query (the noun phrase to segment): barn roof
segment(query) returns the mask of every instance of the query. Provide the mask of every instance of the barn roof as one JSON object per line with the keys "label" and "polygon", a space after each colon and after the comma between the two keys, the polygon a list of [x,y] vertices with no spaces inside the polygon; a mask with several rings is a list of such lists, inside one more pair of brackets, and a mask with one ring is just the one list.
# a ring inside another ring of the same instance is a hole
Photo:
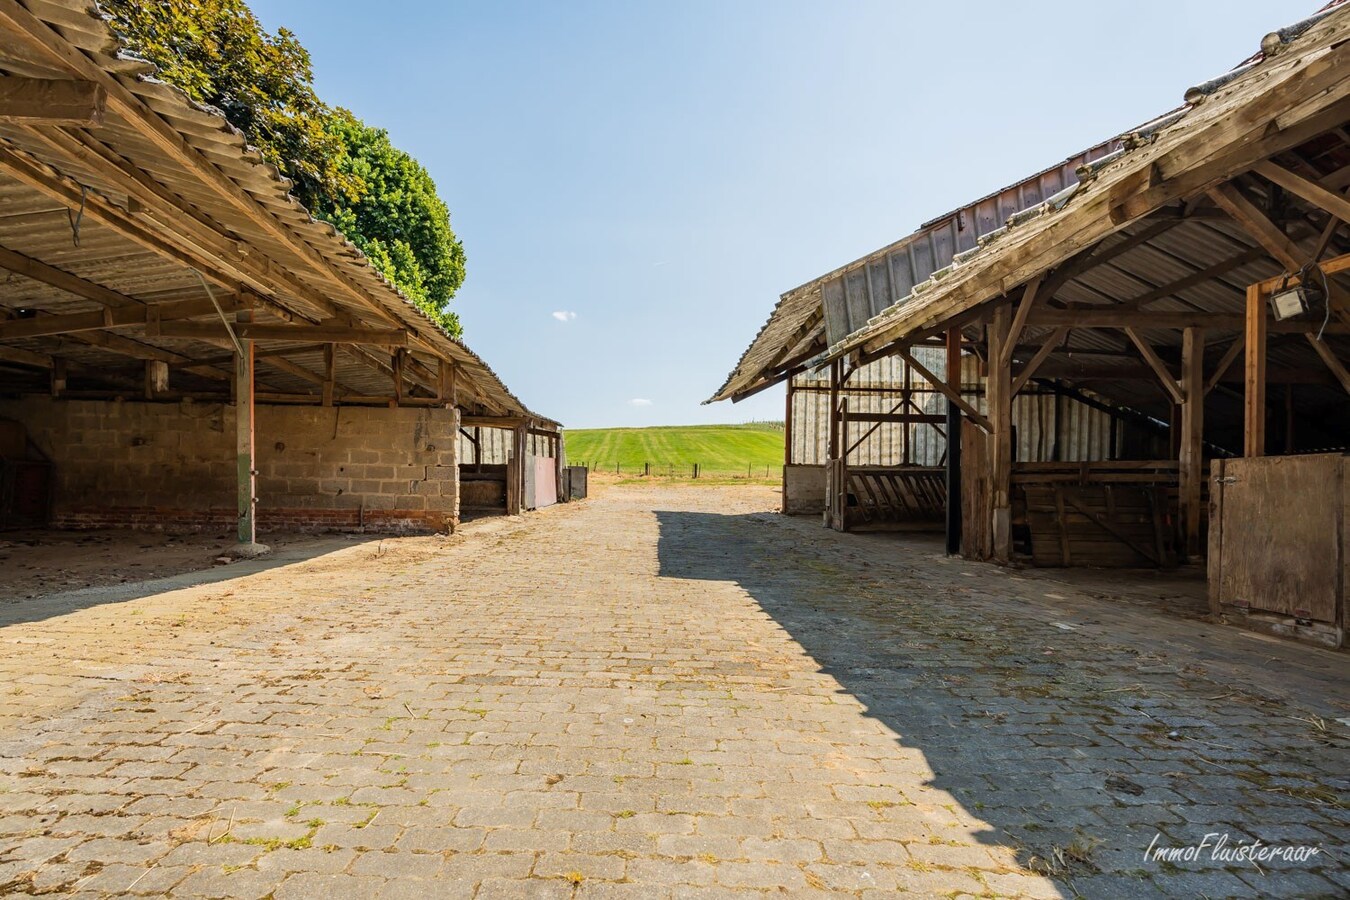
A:
{"label": "barn roof", "polygon": [[[1244,146],[1262,151],[1252,160],[1268,158],[1278,150],[1294,152],[1308,174],[1337,183],[1342,150],[1326,111],[1338,102],[1347,68],[1335,69],[1349,14],[1338,1],[1307,20],[1268,35],[1257,53],[1232,71],[1186,92],[1184,106],[926,225],[917,232],[784,294],[770,319],[711,401],[745,396],[841,354],[873,356],[969,314],[982,303],[1005,295],[1077,254],[1095,253],[1098,265],[1061,285],[1061,303],[1143,300],[1150,309],[1240,310],[1242,285],[1282,271],[1226,213],[1194,198],[1216,177],[1212,158],[1238,159]],[[1072,332],[1073,348],[1096,363],[1129,350],[1113,338],[1084,330]],[[1290,222],[1294,242],[1305,253],[1319,242],[1309,226]],[[1240,187],[1260,204],[1272,197],[1267,185],[1254,178]],[[1320,213],[1280,195],[1292,214],[1315,219]],[[1276,111],[1284,137],[1257,134]],[[1024,333],[1032,347],[1053,329]],[[1128,396],[1148,407],[1157,391]],[[1194,283],[1175,286],[1189,276]]]}
{"label": "barn roof", "polygon": [[[194,102],[184,92],[155,78],[153,66],[129,56],[92,0],[0,0],[0,74],[21,78],[92,83],[107,100],[101,122],[56,125],[33,121],[0,120],[0,267],[11,272],[0,300],[0,361],[14,385],[58,359],[103,385],[122,376],[127,358],[165,361],[175,368],[174,385],[183,392],[217,390],[228,367],[228,340],[155,321],[206,307],[208,323],[215,311],[252,307],[257,324],[344,328],[351,334],[402,332],[405,400],[431,405],[437,398],[441,360],[450,361],[462,406],[488,415],[519,416],[556,426],[528,409],[477,354],[449,335],[390,284],[343,234],[311,215],[290,193],[291,183],[253,149],[220,111]],[[258,398],[317,394],[325,375],[325,348],[296,329],[296,341],[286,334],[259,345]],[[392,394],[393,357],[375,342],[340,344],[334,364],[339,395],[355,403]],[[14,319],[101,314],[116,325],[46,335],[55,328]]]}

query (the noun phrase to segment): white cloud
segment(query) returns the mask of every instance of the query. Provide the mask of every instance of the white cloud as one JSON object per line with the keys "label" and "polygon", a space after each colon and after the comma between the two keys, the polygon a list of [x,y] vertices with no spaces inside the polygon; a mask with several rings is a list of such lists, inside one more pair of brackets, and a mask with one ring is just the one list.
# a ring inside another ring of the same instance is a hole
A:
{"label": "white cloud", "polygon": [[575,311],[559,310],[551,313],[552,317],[561,322],[568,322],[575,319],[577,315]]}
{"label": "white cloud", "polygon": [[639,407],[648,407],[653,405],[653,401],[645,398],[634,398],[627,401],[630,406]]}

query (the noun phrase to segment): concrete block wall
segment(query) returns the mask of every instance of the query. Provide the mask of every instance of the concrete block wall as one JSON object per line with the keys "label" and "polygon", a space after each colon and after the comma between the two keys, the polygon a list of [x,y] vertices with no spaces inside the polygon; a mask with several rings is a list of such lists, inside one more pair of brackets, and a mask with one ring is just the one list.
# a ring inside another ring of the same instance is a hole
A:
{"label": "concrete block wall", "polygon": [[[423,408],[258,406],[254,409],[259,530],[432,532],[450,529],[459,519],[458,410]],[[59,527],[133,526],[173,530],[234,529],[236,499],[234,407],[215,403],[161,403],[67,400],[33,396],[0,400],[0,417],[23,422],[30,437],[54,463],[53,524]]]}

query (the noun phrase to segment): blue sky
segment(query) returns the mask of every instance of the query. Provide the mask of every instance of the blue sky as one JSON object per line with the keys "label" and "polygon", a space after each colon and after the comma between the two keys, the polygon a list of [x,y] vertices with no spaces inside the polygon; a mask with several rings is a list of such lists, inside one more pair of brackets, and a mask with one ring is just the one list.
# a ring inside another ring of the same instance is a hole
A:
{"label": "blue sky", "polygon": [[454,302],[470,344],[530,407],[574,427],[741,421],[783,417],[781,388],[737,404],[700,405],[722,382],[782,292],[913,231],[922,222],[1176,106],[1187,86],[1221,73],[1256,50],[1262,34],[1314,12],[1318,0],[1204,0],[1008,3],[752,0],[649,2],[414,2],[410,0],[250,0],[267,28],[289,27],[312,52],[319,94],[383,128],[431,171],[466,248],[469,276]]}

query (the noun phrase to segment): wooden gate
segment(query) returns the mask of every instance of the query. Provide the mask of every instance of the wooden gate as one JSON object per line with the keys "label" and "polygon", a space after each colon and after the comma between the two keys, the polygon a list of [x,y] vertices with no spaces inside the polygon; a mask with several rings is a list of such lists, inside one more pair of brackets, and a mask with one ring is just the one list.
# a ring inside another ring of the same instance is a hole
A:
{"label": "wooden gate", "polygon": [[1339,646],[1343,636],[1346,578],[1344,458],[1339,454],[1216,460],[1212,466],[1209,577],[1211,611],[1264,617],[1291,630],[1305,628],[1316,632],[1317,639]]}

